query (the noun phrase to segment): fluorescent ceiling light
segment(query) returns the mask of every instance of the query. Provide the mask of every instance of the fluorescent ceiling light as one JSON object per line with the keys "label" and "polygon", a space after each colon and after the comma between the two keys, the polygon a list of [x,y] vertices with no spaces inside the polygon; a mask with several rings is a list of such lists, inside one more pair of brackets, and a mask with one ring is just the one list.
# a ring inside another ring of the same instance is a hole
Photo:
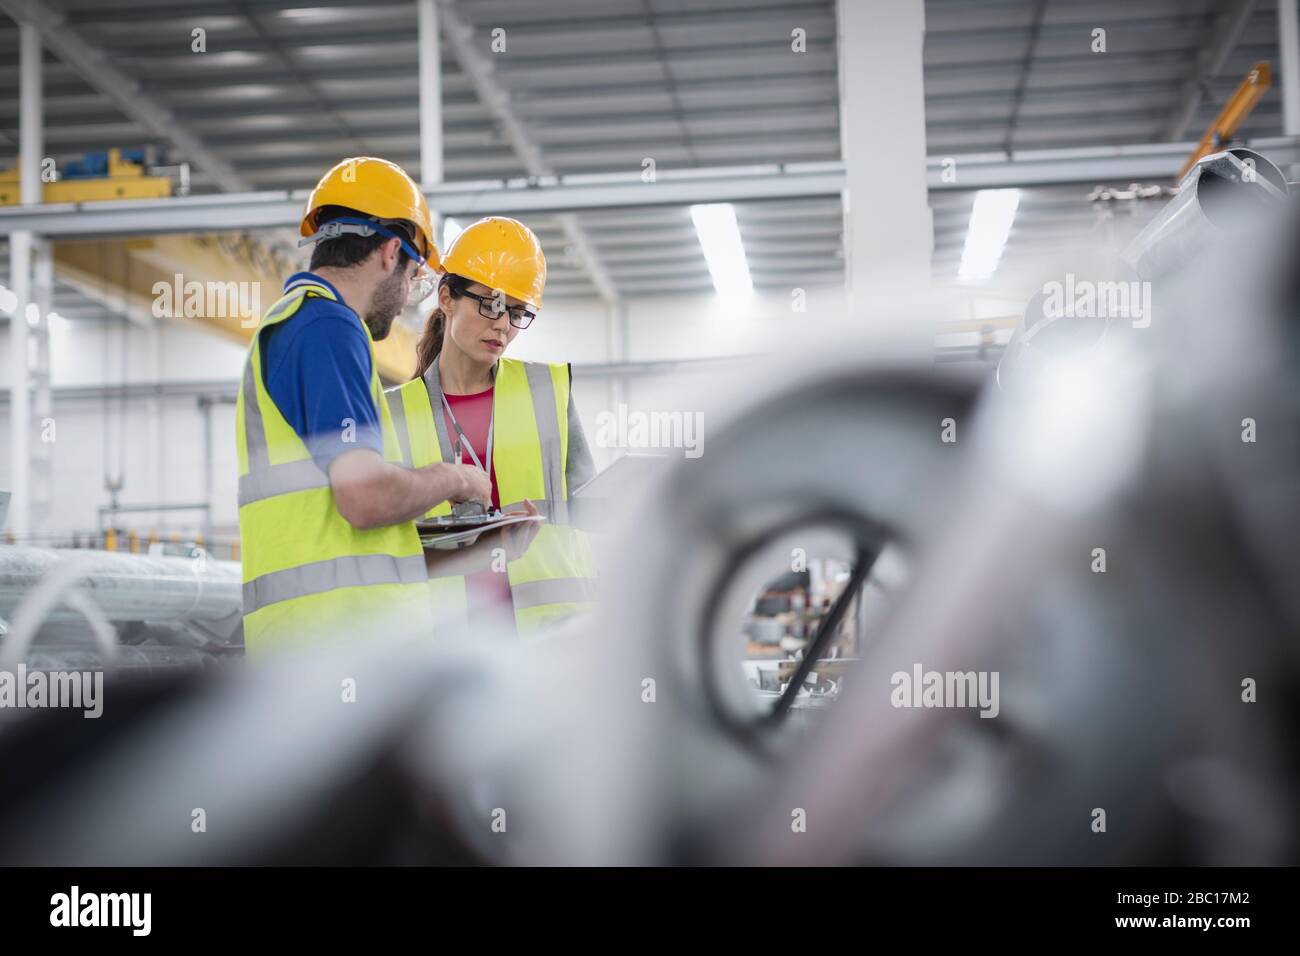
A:
{"label": "fluorescent ceiling light", "polygon": [[692,205],[690,211],[715,289],[719,295],[730,297],[749,295],[754,289],[733,205],[728,203]]}
{"label": "fluorescent ceiling light", "polygon": [[275,96],[282,92],[282,88],[270,84],[242,83],[222,87],[221,92],[232,97],[243,99],[252,99],[267,98]]}
{"label": "fluorescent ceiling light", "polygon": [[1020,199],[1020,189],[979,190],[976,195],[958,273],[958,279],[976,281],[989,278],[996,270],[1013,224]]}
{"label": "fluorescent ceiling light", "polygon": [[302,7],[304,8],[285,9],[278,11],[277,16],[283,19],[302,22],[307,21],[314,21],[322,23],[346,21],[359,19],[357,11],[341,10],[322,7]]}
{"label": "fluorescent ceiling light", "polygon": [[441,248],[445,252],[450,245],[461,232],[463,228],[455,218],[448,217],[444,219],[443,225],[442,242]]}

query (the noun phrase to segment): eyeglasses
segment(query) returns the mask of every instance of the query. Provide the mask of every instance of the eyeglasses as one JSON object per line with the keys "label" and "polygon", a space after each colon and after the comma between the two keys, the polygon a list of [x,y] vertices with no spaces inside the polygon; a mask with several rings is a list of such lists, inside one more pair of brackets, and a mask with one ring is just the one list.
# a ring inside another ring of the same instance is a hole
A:
{"label": "eyeglasses", "polygon": [[536,317],[536,313],[531,307],[524,305],[512,307],[506,307],[500,295],[481,296],[465,290],[464,295],[477,301],[479,314],[484,318],[495,319],[503,312],[508,313],[510,325],[520,329],[526,329]]}
{"label": "eyeglasses", "polygon": [[410,288],[407,301],[409,305],[417,305],[436,293],[438,282],[438,278],[425,266],[417,265],[416,270],[412,275],[410,281]]}

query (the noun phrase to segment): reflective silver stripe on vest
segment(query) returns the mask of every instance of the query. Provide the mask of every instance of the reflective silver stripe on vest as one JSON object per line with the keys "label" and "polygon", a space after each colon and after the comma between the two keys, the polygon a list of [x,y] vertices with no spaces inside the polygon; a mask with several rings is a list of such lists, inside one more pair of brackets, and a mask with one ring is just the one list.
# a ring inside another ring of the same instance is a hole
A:
{"label": "reflective silver stripe on vest", "polygon": [[257,400],[257,390],[254,376],[253,363],[260,360],[260,348],[250,349],[249,357],[246,362],[242,386],[243,390],[247,460],[250,473],[269,467],[269,453],[260,406]]}
{"label": "reflective silver stripe on vest", "polygon": [[595,600],[596,594],[595,580],[588,578],[556,578],[521,583],[512,585],[511,590],[514,606],[518,610],[545,605],[568,603],[589,603]]}
{"label": "reflective silver stripe on vest", "polygon": [[238,503],[241,507],[259,500],[293,492],[330,486],[328,476],[318,467],[312,458],[262,468],[239,477]]}
{"label": "reflective silver stripe on vest", "polygon": [[[534,408],[541,450],[545,498],[534,501],[542,515],[560,523],[567,523],[567,507],[559,493],[563,486],[559,478],[562,467],[560,436],[554,388],[549,366],[543,363],[524,363],[530,395]],[[435,360],[426,371],[423,377],[433,413],[438,442],[443,462],[451,464],[453,449],[442,408],[442,394],[438,365]],[[502,510],[522,509],[522,500],[502,505]],[[496,369],[494,365],[492,374],[495,385]],[[551,507],[554,500],[559,502],[558,508]]]}
{"label": "reflective silver stripe on vest", "polygon": [[[261,419],[261,406],[257,404],[257,381],[253,371],[253,363],[261,361],[261,333],[293,304],[313,294],[313,289],[321,289],[316,298],[335,299],[322,286],[315,285],[305,287],[302,295],[298,295],[288,302],[289,294],[282,295],[276,304],[283,303],[279,309],[273,306],[253,334],[253,346],[244,365],[243,389],[244,409],[244,440],[248,453],[248,471],[250,475],[270,467],[270,451],[266,443],[266,426]],[[240,496],[243,496],[243,480],[245,476],[239,476]],[[317,485],[307,485],[312,489]],[[240,497],[240,506],[244,503]]]}
{"label": "reflective silver stripe on vest", "polygon": [[541,448],[545,499],[552,504],[547,517],[558,523],[567,523],[567,508],[562,496],[563,482],[559,471],[563,467],[562,448],[553,377],[549,366],[541,363],[524,363],[531,396]]}
{"label": "reflective silver stripe on vest", "polygon": [[406,425],[405,404],[401,387],[384,391],[385,395],[398,440],[402,458],[401,463],[408,468],[413,467],[413,458],[410,443],[410,438]]}
{"label": "reflective silver stripe on vest", "polygon": [[245,615],[272,604],[292,599],[321,593],[340,588],[371,585],[424,583],[427,579],[423,555],[400,557],[382,554],[343,557],[310,563],[265,574],[243,585],[243,607]]}
{"label": "reflective silver stripe on vest", "polygon": [[[442,393],[438,365],[436,358],[424,374],[423,378],[433,414],[434,424],[442,463],[452,463],[453,448],[450,440],[442,404]],[[495,365],[493,375],[495,382]]]}
{"label": "reflective silver stripe on vest", "polygon": [[[282,494],[329,486],[328,478],[311,459],[275,465],[271,464],[262,411],[258,402],[254,363],[260,363],[260,339],[255,339],[255,345],[248,353],[242,382],[248,474],[239,476],[238,503],[241,507],[252,502]],[[259,338],[263,330],[297,302],[309,297],[333,298],[320,285],[303,283],[289,287],[294,290],[303,289],[302,294],[287,301],[288,291],[276,304],[284,303],[277,309],[273,307],[255,333]]]}

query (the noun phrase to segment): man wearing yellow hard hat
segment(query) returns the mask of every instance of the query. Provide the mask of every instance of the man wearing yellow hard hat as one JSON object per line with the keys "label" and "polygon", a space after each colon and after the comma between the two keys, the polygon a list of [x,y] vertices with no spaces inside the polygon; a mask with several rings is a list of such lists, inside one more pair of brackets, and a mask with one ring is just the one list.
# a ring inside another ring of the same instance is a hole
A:
{"label": "man wearing yellow hard hat", "polygon": [[[406,462],[416,468],[439,462],[469,462],[491,478],[491,505],[504,511],[541,511],[546,519],[522,554],[512,554],[506,567],[432,577],[430,583],[438,613],[474,619],[479,608],[508,612],[520,634],[534,633],[545,625],[589,608],[594,595],[596,571],[586,536],[568,523],[568,494],[595,475],[594,463],[572,399],[570,365],[526,362],[504,357],[512,341],[538,316],[546,277],[546,260],[534,232],[512,218],[488,217],[465,228],[446,250],[437,302],[418,345],[416,378],[388,394]],[[443,502],[430,510],[429,517],[450,513],[450,505]]]}
{"label": "man wearing yellow hard hat", "polygon": [[378,374],[373,342],[384,338],[407,301],[431,293],[438,261],[429,209],[421,191],[401,168],[383,159],[360,157],[341,162],[324,175],[308,200],[300,231],[312,251],[309,269],[287,279],[282,296],[262,318],[249,348],[237,404],[237,441],[245,645],[251,654],[290,637],[309,638],[322,632],[402,628],[427,631],[433,621],[423,551],[412,519],[447,501],[485,500],[490,492],[488,478],[477,468],[436,461],[418,469],[404,466],[396,432]]}

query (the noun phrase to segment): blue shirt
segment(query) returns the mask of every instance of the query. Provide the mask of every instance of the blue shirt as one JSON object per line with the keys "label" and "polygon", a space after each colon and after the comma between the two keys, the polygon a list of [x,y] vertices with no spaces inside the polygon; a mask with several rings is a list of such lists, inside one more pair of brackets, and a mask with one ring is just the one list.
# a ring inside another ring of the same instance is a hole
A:
{"label": "blue shirt", "polygon": [[382,426],[371,388],[372,364],[370,343],[360,319],[329,282],[309,272],[299,272],[285,282],[285,290],[305,280],[323,285],[340,298],[337,302],[321,297],[306,297],[295,315],[262,331],[263,382],[282,415],[304,441],[318,467],[327,472],[332,459],[347,451],[368,447],[383,454]]}

